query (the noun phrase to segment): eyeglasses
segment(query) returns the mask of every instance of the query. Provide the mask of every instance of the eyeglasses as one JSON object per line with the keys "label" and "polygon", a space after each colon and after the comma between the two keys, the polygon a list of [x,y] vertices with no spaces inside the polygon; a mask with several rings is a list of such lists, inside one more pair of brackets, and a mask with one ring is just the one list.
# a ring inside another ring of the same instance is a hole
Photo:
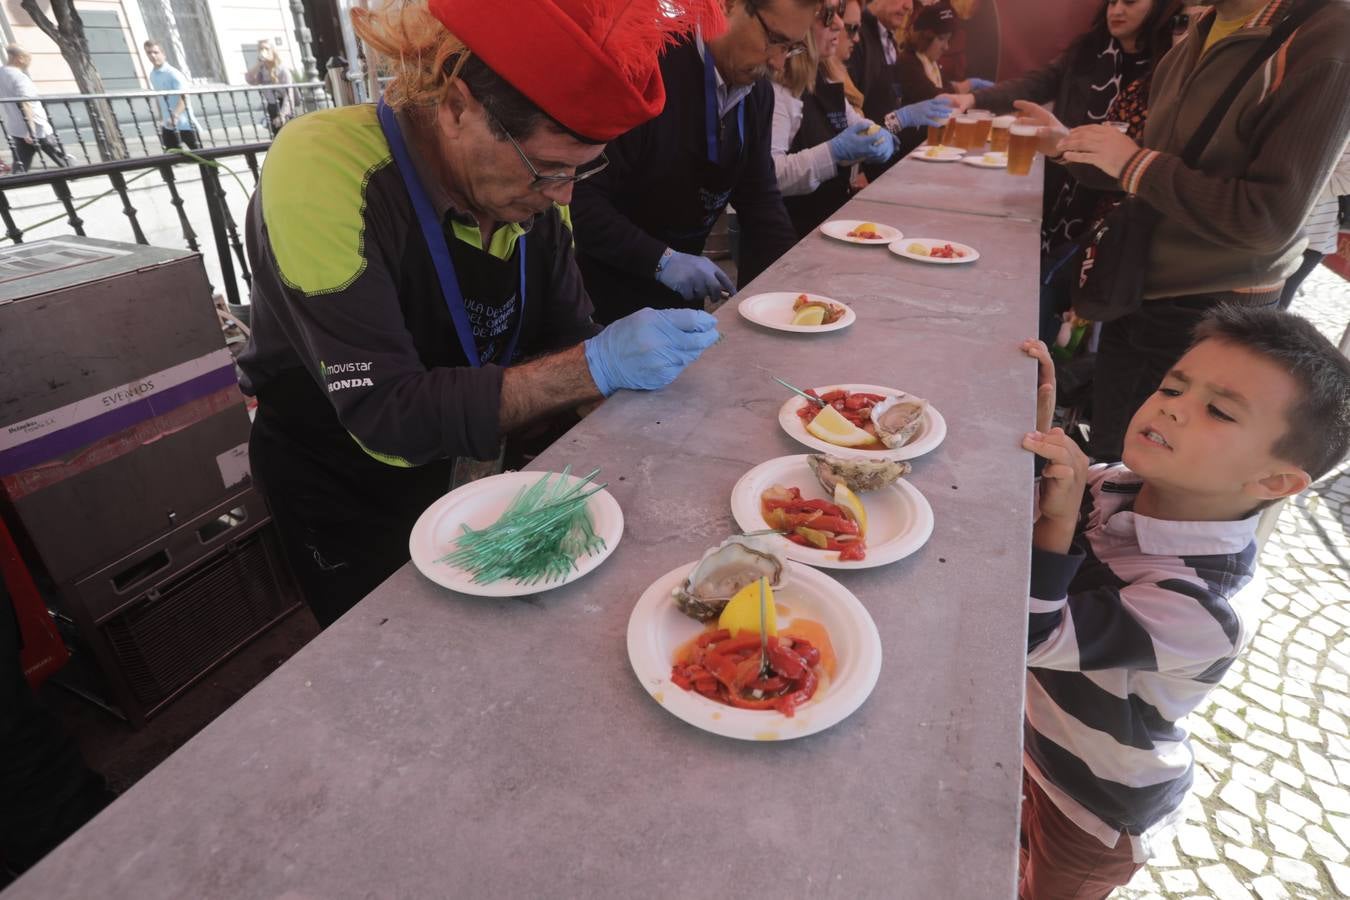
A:
{"label": "eyeglasses", "polygon": [[771,29],[763,19],[759,11],[752,9],[751,13],[757,20],[765,34],[770,51],[782,53],[785,59],[794,57],[806,52],[807,48],[803,41],[793,41],[785,36]]}
{"label": "eyeglasses", "polygon": [[846,0],[840,0],[840,2],[832,5],[827,2],[822,5],[818,14],[823,26],[827,27],[831,25],[833,21],[836,17],[842,18],[845,11],[846,4]]}
{"label": "eyeglasses", "polygon": [[532,176],[532,180],[529,186],[530,190],[541,191],[546,189],[572,185],[590,178],[607,168],[609,161],[603,152],[595,159],[571,175],[546,175],[539,172],[512,135],[484,105],[484,113],[506,137]]}

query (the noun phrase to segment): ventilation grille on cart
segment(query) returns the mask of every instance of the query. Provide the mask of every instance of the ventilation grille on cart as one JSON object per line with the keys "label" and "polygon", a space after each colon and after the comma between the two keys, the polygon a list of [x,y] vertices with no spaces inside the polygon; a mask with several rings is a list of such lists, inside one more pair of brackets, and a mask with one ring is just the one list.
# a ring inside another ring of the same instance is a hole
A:
{"label": "ventilation grille on cart", "polygon": [[272,570],[264,544],[265,533],[252,535],[235,548],[149,595],[106,623],[103,630],[137,698],[149,708],[169,697],[276,618],[288,607],[284,592]]}

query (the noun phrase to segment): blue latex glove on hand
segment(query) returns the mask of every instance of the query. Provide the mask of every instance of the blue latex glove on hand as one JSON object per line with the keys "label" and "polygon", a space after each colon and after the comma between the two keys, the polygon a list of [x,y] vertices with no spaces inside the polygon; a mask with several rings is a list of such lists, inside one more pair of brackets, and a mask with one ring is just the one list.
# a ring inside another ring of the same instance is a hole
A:
{"label": "blue latex glove on hand", "polygon": [[984,90],[993,87],[995,83],[992,81],[973,77],[968,80],[969,92]]}
{"label": "blue latex glove on hand", "polygon": [[942,97],[936,97],[931,99],[908,105],[897,110],[895,115],[903,128],[922,127],[940,124],[954,113],[951,102],[947,99]]}
{"label": "blue latex glove on hand", "polygon": [[654,390],[670,384],[684,369],[719,339],[715,317],[699,310],[683,309],[659,310],[645,308],[607,326],[602,332],[584,343],[585,356],[592,377],[601,393],[607,397],[619,389]]}
{"label": "blue latex glove on hand", "polygon": [[700,255],[675,252],[668,260],[656,277],[659,282],[686,300],[694,300],[706,297],[719,298],[721,290],[734,294],[735,286],[728,276],[712,261]]}
{"label": "blue latex glove on hand", "polygon": [[871,121],[862,121],[838,134],[828,142],[831,154],[836,164],[849,164],[860,161],[883,162],[889,159],[894,150],[893,139],[889,132],[879,128],[875,134],[865,134],[868,130],[875,127]]}

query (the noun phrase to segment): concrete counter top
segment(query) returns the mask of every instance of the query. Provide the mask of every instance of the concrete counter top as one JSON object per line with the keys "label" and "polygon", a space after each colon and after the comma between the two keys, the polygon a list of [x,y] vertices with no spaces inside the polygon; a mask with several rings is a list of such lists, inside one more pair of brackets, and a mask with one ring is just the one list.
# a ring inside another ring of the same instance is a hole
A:
{"label": "concrete counter top", "polygon": [[[983,258],[969,266],[930,266],[812,234],[744,291],[795,290],[826,294],[853,305],[859,320],[845,332],[816,336],[782,334],[749,324],[728,304],[719,315],[726,339],[662,393],[617,395],[539,458],[537,468],[600,467],[628,522],[622,542],[603,566],[574,584],[529,598],[490,600],[448,593],[406,566],[6,892],[5,900],[27,898],[684,897],[707,892],[739,896],[994,898],[1015,895],[1032,464],[1018,442],[1034,421],[1035,367],[1016,347],[1035,332],[1038,233],[1035,221],[870,202],[871,192],[840,215],[894,223],[913,235],[954,239],[979,248]],[[897,386],[932,400],[949,423],[945,444],[915,462],[910,480],[934,507],[936,529],[925,548],[892,566],[831,574],[856,594],[876,621],[885,652],[879,683],[858,712],[818,736],[779,743],[740,742],[713,736],[675,719],[646,693],[629,667],[624,636],[631,608],[650,582],[734,532],[730,488],[748,468],[774,456],[806,451],[779,430],[775,414],[787,395],[757,365],[800,385],[855,381]],[[899,196],[943,167],[905,161],[876,187]],[[1041,180],[1017,179],[1027,209]]]}

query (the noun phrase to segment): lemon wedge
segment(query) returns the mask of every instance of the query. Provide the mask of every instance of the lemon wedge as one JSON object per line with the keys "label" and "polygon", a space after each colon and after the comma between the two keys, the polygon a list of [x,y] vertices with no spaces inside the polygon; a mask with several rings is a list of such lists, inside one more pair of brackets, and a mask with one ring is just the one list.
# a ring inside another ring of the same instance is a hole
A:
{"label": "lemon wedge", "polygon": [[795,326],[819,326],[823,324],[825,313],[825,309],[820,306],[806,306],[794,315],[791,324]]}
{"label": "lemon wedge", "polygon": [[733,638],[741,631],[760,632],[760,584],[763,583],[765,595],[765,634],[774,635],[778,633],[773,593],[767,579],[762,578],[739,590],[724,607],[718,620],[718,627],[728,630]]}
{"label": "lemon wedge", "polygon": [[873,437],[869,433],[850,422],[831,406],[826,406],[806,426],[807,432],[826,442],[840,446],[851,447],[861,446],[873,442]]}
{"label": "lemon wedge", "polygon": [[837,482],[834,491],[833,502],[851,514],[858,525],[860,537],[865,537],[867,530],[867,516],[866,511],[862,503],[855,493],[843,482]]}

